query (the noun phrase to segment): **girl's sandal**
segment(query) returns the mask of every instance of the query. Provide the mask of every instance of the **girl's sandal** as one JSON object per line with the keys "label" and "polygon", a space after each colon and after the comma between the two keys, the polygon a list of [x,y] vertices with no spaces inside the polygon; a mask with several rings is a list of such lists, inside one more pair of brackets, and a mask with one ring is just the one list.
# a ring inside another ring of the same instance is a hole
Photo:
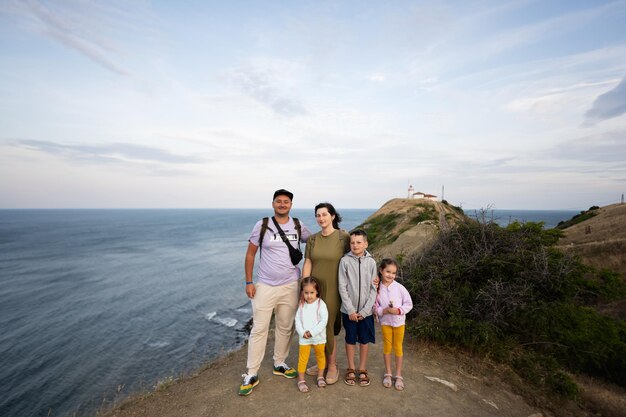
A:
{"label": "girl's sandal", "polygon": [[320,388],[324,388],[328,385],[327,384],[325,380],[324,377],[318,377],[317,380],[317,386]]}
{"label": "girl's sandal", "polygon": [[403,377],[399,376],[396,376],[395,378],[395,382],[394,386],[396,390],[400,391],[404,390],[404,388]]}
{"label": "girl's sandal", "polygon": [[370,385],[370,381],[367,370],[360,370],[358,371],[359,377],[359,385],[362,386],[366,386]]}
{"label": "girl's sandal", "polygon": [[390,388],[392,385],[392,375],[387,373],[385,374],[384,375],[383,381],[382,383],[385,388]]}
{"label": "girl's sandal", "polygon": [[346,370],[346,374],[344,380],[344,381],[347,385],[352,386],[356,385],[356,373],[354,369],[349,368]]}
{"label": "girl's sandal", "polygon": [[306,381],[298,381],[297,385],[298,389],[301,393],[305,393],[309,391],[309,387],[307,386]]}

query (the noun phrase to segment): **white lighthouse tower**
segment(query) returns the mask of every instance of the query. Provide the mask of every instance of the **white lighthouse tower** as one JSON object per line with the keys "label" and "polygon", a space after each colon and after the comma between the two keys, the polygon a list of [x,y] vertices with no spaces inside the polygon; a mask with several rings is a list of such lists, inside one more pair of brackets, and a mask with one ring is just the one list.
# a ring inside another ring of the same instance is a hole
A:
{"label": "white lighthouse tower", "polygon": [[408,189],[408,194],[407,198],[411,199],[412,197],[413,199],[414,189],[412,185],[411,184]]}

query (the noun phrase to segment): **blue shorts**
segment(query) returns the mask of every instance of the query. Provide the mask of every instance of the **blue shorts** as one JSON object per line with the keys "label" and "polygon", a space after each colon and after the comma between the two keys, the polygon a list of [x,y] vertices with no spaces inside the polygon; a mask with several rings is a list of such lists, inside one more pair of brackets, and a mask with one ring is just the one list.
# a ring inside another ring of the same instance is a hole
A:
{"label": "blue shorts", "polygon": [[346,335],[345,336],[346,345],[347,344],[355,345],[357,342],[361,344],[375,343],[375,336],[374,317],[371,315],[359,321],[351,321],[348,314],[342,313],[342,320]]}

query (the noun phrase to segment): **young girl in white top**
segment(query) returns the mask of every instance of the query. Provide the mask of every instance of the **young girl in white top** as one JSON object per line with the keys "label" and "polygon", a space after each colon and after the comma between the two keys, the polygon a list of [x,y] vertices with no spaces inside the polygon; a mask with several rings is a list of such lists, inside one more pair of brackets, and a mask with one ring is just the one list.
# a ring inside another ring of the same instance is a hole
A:
{"label": "young girl in white top", "polygon": [[298,382],[297,386],[300,392],[308,392],[309,390],[305,380],[305,374],[308,361],[310,354],[311,346],[313,347],[317,361],[318,368],[317,386],[321,388],[325,387],[324,370],[326,366],[325,353],[324,353],[326,341],[326,327],[328,320],[328,310],[326,305],[323,300],[319,298],[320,290],[320,285],[316,278],[312,277],[306,277],[301,279],[300,288],[300,300],[295,319],[295,325],[299,338]]}
{"label": "young girl in white top", "polygon": [[375,312],[380,320],[383,339],[383,352],[386,372],[383,379],[383,387],[390,388],[392,384],[391,353],[393,348],[396,360],[396,373],[394,386],[396,390],[404,390],[403,378],[401,374],[403,358],[402,346],[404,337],[406,314],[412,309],[413,305],[410,295],[403,285],[395,281],[398,268],[397,261],[390,259],[382,259],[379,268],[379,273],[381,280],[375,305]]}

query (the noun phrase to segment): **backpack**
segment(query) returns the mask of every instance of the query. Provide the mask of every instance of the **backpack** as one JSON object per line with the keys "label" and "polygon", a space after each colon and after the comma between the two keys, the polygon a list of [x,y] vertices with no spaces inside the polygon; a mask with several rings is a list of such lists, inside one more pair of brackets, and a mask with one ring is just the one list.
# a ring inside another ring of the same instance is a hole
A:
{"label": "backpack", "polygon": [[[260,231],[259,243],[260,257],[262,254],[262,244],[264,236],[268,228],[269,217],[265,217],[262,219],[262,223]],[[297,232],[298,238],[298,242],[300,242],[301,236],[301,224],[299,220],[299,219],[294,217],[293,219],[295,227]]]}

